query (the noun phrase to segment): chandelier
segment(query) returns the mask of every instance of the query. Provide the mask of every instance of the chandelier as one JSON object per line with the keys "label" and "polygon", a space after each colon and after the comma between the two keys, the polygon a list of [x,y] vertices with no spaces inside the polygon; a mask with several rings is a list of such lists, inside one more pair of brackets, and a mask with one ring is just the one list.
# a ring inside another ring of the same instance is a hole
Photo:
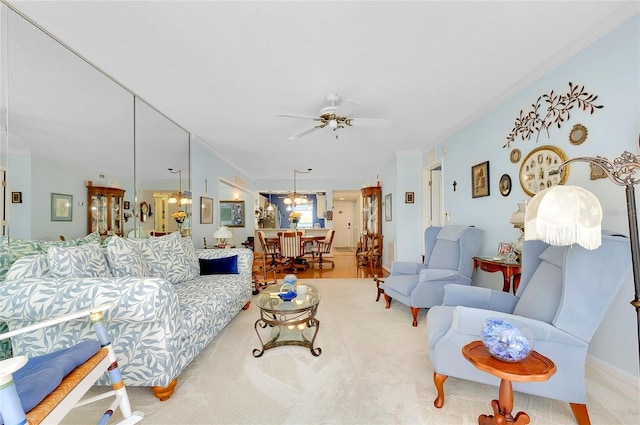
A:
{"label": "chandelier", "polygon": [[294,184],[293,188],[293,192],[288,195],[284,200],[284,204],[288,205],[287,210],[291,209],[291,206],[295,206],[301,204],[307,204],[308,202],[306,195],[297,193],[296,186],[296,173],[305,174],[311,173],[312,169],[308,167],[307,171],[302,171],[294,170],[294,176],[293,180]]}
{"label": "chandelier", "polygon": [[176,170],[175,172],[173,168],[168,168],[169,172],[173,174],[179,174],[179,192],[172,192],[167,202],[170,204],[179,204],[180,206],[190,204],[193,202],[182,190],[181,185],[182,180],[181,177],[181,170]]}

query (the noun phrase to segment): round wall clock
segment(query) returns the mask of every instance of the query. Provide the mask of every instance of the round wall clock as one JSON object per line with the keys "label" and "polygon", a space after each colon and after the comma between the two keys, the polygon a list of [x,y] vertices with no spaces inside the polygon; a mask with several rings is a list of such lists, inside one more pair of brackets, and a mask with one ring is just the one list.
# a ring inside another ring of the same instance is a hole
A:
{"label": "round wall clock", "polygon": [[561,173],[559,166],[567,160],[566,154],[557,147],[549,145],[545,145],[532,150],[524,159],[521,165],[519,175],[521,187],[528,195],[533,196],[540,191],[552,186],[565,183],[569,174],[569,165],[565,166]]}
{"label": "round wall clock", "polygon": [[572,145],[579,145],[583,143],[586,139],[588,134],[588,130],[584,125],[580,124],[575,124],[569,134],[569,140]]}

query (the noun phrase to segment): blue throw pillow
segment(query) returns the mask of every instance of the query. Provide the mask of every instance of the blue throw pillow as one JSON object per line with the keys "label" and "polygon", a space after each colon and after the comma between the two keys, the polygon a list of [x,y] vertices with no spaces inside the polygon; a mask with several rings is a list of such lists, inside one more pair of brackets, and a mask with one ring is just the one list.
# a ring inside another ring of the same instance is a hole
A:
{"label": "blue throw pillow", "polygon": [[238,255],[216,259],[199,259],[200,267],[200,275],[223,274],[239,274],[238,269]]}

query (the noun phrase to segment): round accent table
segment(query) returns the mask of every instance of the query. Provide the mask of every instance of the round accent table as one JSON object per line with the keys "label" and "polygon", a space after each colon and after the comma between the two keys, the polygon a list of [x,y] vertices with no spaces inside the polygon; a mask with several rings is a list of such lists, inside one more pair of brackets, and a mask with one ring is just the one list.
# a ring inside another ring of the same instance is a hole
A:
{"label": "round accent table", "polygon": [[[282,286],[276,284],[266,288],[259,296],[257,303],[260,313],[260,318],[256,321],[254,326],[262,347],[253,350],[253,355],[260,358],[266,350],[277,347],[289,345],[301,346],[308,348],[313,356],[319,356],[322,351],[320,347],[313,347],[321,323],[315,318],[321,297],[320,292],[316,286],[306,283],[307,290],[306,294],[299,294],[290,301],[284,301],[278,295]],[[269,330],[265,343],[260,330]]]}
{"label": "round accent table", "polygon": [[498,400],[492,400],[491,405],[495,415],[480,415],[478,419],[478,425],[495,425],[507,424],[524,425],[530,423],[530,417],[524,412],[518,412],[514,418],[511,414],[514,400],[512,385],[512,381],[523,382],[546,381],[556,372],[556,366],[550,359],[534,351],[526,358],[518,362],[506,362],[493,358],[481,341],[474,341],[462,347],[462,353],[476,368],[501,378]]}

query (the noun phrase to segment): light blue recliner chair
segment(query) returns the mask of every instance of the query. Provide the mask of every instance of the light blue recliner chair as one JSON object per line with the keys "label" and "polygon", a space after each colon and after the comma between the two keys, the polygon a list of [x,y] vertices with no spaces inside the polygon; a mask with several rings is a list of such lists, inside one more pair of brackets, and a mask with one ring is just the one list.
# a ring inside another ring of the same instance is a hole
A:
{"label": "light blue recliner chair", "polygon": [[589,342],[622,284],[631,272],[630,245],[626,237],[602,235],[602,246],[594,250],[587,250],[577,245],[562,247],[548,245],[540,241],[528,241],[524,242],[521,281],[516,295],[480,287],[462,287],[448,284],[445,289],[444,305],[431,308],[427,315],[428,340],[434,372],[434,381],[438,394],[434,404],[439,409],[444,403],[444,381],[450,376],[498,386],[499,378],[475,368],[461,353],[462,347],[472,341],[481,339],[481,329],[486,319],[492,317],[514,319],[527,325],[533,333],[535,350],[551,359],[557,367],[556,373],[546,382],[513,382],[513,390],[568,402],[578,423],[582,425],[590,423],[586,403],[585,380],[585,361]]}
{"label": "light blue recliner chair", "polygon": [[483,231],[475,227],[458,225],[448,225],[443,227],[433,226],[426,228],[424,234],[425,255],[423,263],[403,262],[393,262],[391,266],[391,273],[379,287],[383,290],[386,302],[386,308],[390,308],[391,300],[394,299],[406,305],[410,306],[413,318],[413,326],[417,327],[417,317],[421,308],[428,308],[442,303],[444,294],[444,285],[451,284],[470,285],[473,268],[473,257],[479,253]]}

